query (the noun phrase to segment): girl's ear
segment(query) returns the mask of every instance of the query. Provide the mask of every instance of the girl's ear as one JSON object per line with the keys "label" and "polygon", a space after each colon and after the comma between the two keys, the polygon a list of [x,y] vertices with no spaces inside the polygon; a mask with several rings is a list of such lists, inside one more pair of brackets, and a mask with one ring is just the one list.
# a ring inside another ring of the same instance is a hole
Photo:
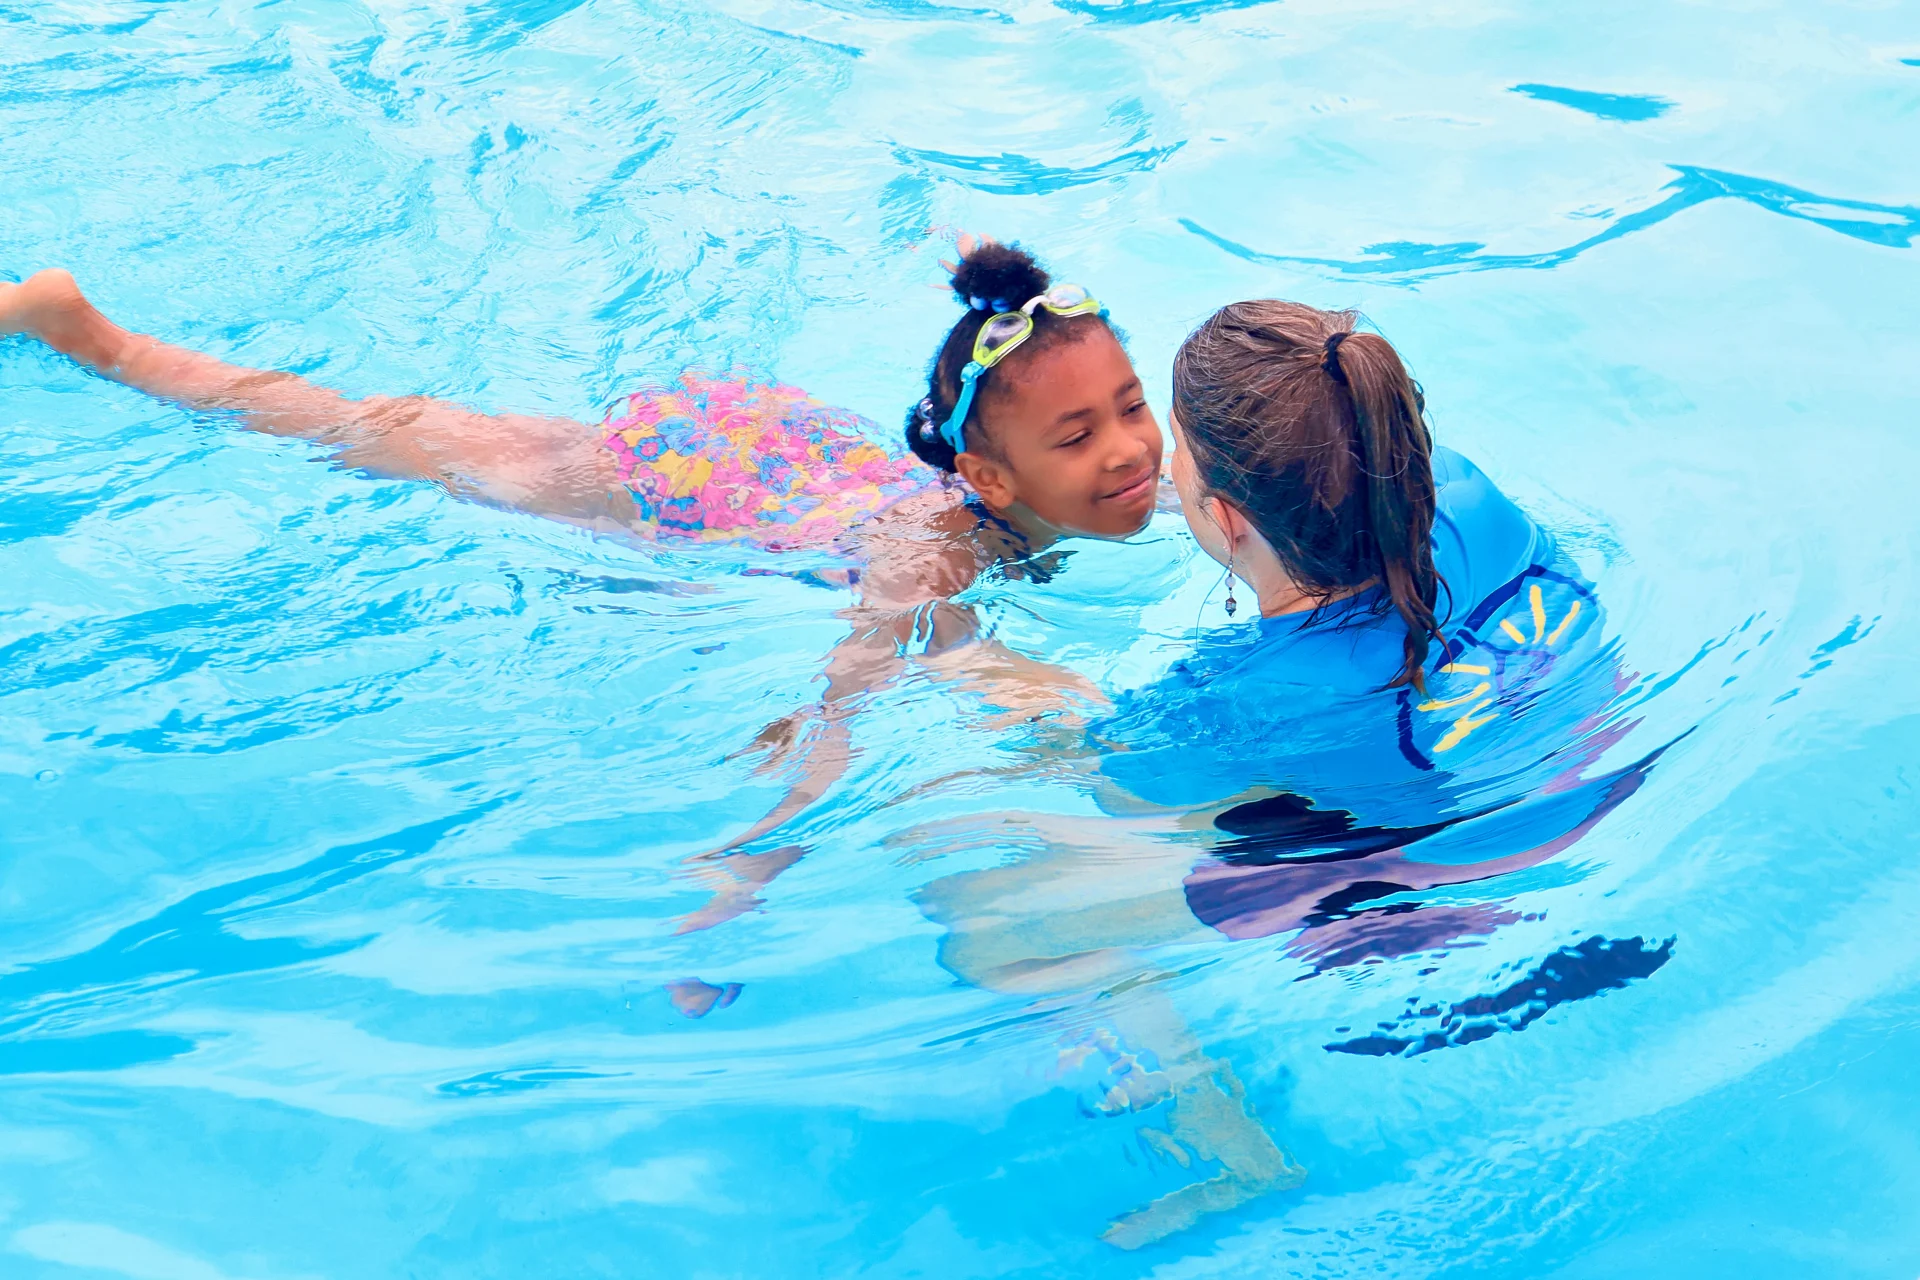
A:
{"label": "girl's ear", "polygon": [[1017,494],[1010,473],[1004,464],[984,455],[971,452],[962,452],[955,457],[955,469],[988,506],[997,510],[1005,510],[1017,502]]}

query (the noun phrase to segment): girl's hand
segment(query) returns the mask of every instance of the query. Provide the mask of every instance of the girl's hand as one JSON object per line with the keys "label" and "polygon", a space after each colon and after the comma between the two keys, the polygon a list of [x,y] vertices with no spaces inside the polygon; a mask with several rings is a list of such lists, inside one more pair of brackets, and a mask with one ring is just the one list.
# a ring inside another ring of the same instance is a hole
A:
{"label": "girl's hand", "polygon": [[1005,728],[1046,718],[1072,729],[1084,725],[1087,718],[1111,708],[1111,701],[1098,685],[1074,671],[1025,656],[997,642],[990,641],[944,652],[929,652],[921,657],[922,665],[948,677],[954,687],[976,690],[992,710],[985,724],[990,728]]}
{"label": "girl's hand", "polygon": [[820,703],[813,703],[788,714],[764,727],[750,744],[725,756],[727,762],[759,756],[753,768],[756,774],[766,774],[780,771],[799,758],[826,711]]}

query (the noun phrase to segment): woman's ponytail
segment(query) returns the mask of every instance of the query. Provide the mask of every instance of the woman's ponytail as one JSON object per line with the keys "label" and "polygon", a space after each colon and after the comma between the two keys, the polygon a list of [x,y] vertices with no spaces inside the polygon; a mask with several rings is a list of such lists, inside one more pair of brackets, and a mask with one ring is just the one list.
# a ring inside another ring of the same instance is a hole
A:
{"label": "woman's ponytail", "polygon": [[1431,639],[1446,643],[1434,613],[1439,585],[1433,561],[1431,534],[1435,510],[1435,488],[1431,467],[1431,437],[1425,423],[1418,392],[1393,347],[1375,334],[1338,331],[1327,340],[1325,364],[1330,376],[1350,398],[1367,496],[1367,509],[1387,594],[1407,627],[1403,666],[1391,685],[1411,684],[1424,693],[1424,667]]}

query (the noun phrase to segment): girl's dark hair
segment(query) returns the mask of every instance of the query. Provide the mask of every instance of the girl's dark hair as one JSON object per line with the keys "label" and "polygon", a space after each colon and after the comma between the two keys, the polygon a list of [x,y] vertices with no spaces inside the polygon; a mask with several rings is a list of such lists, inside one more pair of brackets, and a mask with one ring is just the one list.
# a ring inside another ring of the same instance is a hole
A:
{"label": "girl's dark hair", "polygon": [[1432,557],[1435,488],[1423,396],[1390,343],[1376,334],[1355,332],[1357,312],[1328,312],[1283,300],[1237,302],[1218,311],[1190,335],[1175,358],[1172,405],[1205,491],[1238,507],[1267,540],[1298,587],[1322,599],[1375,582],[1386,589],[1375,610],[1395,609],[1407,625],[1403,666],[1389,685],[1425,689],[1424,665],[1432,639],[1447,644],[1434,613],[1440,582]]}
{"label": "girl's dark hair", "polygon": [[[930,368],[925,396],[906,414],[906,445],[917,457],[943,472],[954,472],[956,452],[938,430],[956,406],[961,388],[961,372],[968,363],[979,331],[993,314],[1021,308],[1028,300],[1047,291],[1052,279],[1031,254],[1018,246],[983,242],[961,260],[950,284],[962,305],[968,308],[946,336]],[[1025,359],[1073,330],[1045,308],[1036,308],[1034,334],[1004,363],[996,366],[980,386],[963,430],[970,449],[985,445],[981,405],[1007,385],[1008,364]]]}

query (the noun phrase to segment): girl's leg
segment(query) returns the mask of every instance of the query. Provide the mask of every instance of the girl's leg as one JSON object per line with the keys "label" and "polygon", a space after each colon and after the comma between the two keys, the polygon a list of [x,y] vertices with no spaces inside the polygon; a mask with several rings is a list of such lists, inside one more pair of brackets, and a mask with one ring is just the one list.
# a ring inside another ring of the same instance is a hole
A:
{"label": "girl's leg", "polygon": [[18,284],[0,284],[0,337],[26,333],[103,376],[192,409],[237,411],[251,429],[340,445],[339,461],[380,475],[431,481],[458,495],[578,523],[625,522],[632,505],[620,491],[613,459],[589,426],[567,419],[521,415],[487,415],[456,404],[423,397],[352,399],[291,374],[240,367],[124,329],[93,307],[65,271],[49,270]]}

